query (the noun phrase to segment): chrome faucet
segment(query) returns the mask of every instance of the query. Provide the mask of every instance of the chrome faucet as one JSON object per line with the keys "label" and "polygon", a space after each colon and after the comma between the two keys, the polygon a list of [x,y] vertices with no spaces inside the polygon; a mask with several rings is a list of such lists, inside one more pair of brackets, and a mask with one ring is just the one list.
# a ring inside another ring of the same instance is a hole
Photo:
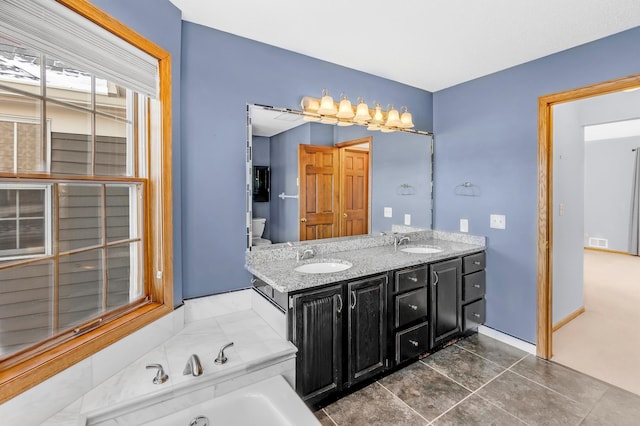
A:
{"label": "chrome faucet", "polygon": [[199,376],[203,374],[203,369],[199,358],[196,354],[192,354],[189,359],[183,371],[183,375],[188,375],[190,374],[194,376]]}
{"label": "chrome faucet", "polygon": [[302,255],[300,255],[300,251],[296,252],[297,256],[297,260],[303,260],[309,258],[313,258],[316,254],[315,250],[311,248],[307,248],[309,249],[305,249],[302,253]]}
{"label": "chrome faucet", "polygon": [[148,364],[150,365],[146,365],[146,369],[153,369],[153,368],[157,369],[157,371],[156,375],[153,380],[154,385],[155,384],[160,384],[164,383],[168,380],[169,376],[165,373],[163,368],[161,364]]}
{"label": "chrome faucet", "polygon": [[401,244],[406,243],[410,242],[410,238],[408,236],[404,236],[400,237],[396,236],[394,238],[394,251],[397,251],[398,246],[403,245]]}
{"label": "chrome faucet", "polygon": [[229,347],[235,345],[233,344],[235,343],[231,342],[227,344],[222,346],[219,351],[217,358],[214,360],[215,364],[221,365],[227,362],[227,358],[224,354],[224,350]]}

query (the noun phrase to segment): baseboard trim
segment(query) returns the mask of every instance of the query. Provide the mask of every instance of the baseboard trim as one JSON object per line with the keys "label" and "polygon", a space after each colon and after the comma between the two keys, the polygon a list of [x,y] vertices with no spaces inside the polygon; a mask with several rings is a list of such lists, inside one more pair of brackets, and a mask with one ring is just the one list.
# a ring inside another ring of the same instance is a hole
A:
{"label": "baseboard trim", "polygon": [[584,247],[584,250],[586,250],[602,252],[614,254],[633,255],[631,253],[624,251],[619,251],[606,249],[593,247]]}
{"label": "baseboard trim", "polygon": [[530,354],[536,355],[536,346],[530,343],[509,335],[496,330],[486,326],[480,325],[478,328],[478,333],[482,334],[495,339],[509,345],[513,346]]}
{"label": "baseboard trim", "polygon": [[560,321],[553,325],[552,330],[554,332],[555,332],[562,327],[567,324],[580,315],[585,312],[585,308],[586,307],[582,306],[581,307]]}

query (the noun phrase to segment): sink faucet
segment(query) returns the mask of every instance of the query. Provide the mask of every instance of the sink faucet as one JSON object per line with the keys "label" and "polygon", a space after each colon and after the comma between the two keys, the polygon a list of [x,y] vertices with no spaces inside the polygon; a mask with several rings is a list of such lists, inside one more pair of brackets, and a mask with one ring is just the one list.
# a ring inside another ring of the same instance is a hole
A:
{"label": "sink faucet", "polygon": [[191,374],[194,376],[199,376],[203,374],[203,369],[199,358],[196,354],[192,354],[187,363],[183,371],[183,375],[187,375]]}
{"label": "sink faucet", "polygon": [[404,236],[400,237],[396,236],[394,238],[394,251],[397,251],[398,246],[403,245],[401,244],[406,243],[410,242],[410,238],[408,236]]}
{"label": "sink faucet", "polygon": [[309,258],[313,258],[316,254],[316,253],[312,248],[308,248],[303,251],[302,254],[302,256],[298,250],[297,255],[297,260],[303,260]]}

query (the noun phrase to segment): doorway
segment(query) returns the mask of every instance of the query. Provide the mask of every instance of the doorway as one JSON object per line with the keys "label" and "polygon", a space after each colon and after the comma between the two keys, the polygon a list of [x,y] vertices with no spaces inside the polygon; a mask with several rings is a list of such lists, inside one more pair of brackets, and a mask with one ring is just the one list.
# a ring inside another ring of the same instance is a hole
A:
{"label": "doorway", "polygon": [[371,136],[338,143],[332,146],[299,145],[298,168],[300,172],[299,201],[299,241],[368,234],[369,230],[370,216],[369,202],[370,196],[370,162]]}
{"label": "doorway", "polygon": [[567,91],[539,97],[538,188],[538,269],[537,278],[538,286],[537,355],[548,360],[553,356],[553,324],[552,309],[553,305],[552,288],[553,276],[552,272],[553,252],[553,164],[552,160],[553,146],[553,115],[552,110],[555,105],[634,88],[640,86],[640,75],[635,75]]}

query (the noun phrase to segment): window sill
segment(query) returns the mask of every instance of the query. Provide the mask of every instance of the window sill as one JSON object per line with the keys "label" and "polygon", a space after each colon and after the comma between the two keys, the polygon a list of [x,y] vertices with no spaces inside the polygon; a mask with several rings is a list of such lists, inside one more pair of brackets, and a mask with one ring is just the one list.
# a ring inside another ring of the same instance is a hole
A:
{"label": "window sill", "polygon": [[156,303],[151,303],[110,322],[73,340],[58,346],[0,372],[0,404],[31,388],[56,374],[90,356],[169,313],[174,310],[169,306]]}

